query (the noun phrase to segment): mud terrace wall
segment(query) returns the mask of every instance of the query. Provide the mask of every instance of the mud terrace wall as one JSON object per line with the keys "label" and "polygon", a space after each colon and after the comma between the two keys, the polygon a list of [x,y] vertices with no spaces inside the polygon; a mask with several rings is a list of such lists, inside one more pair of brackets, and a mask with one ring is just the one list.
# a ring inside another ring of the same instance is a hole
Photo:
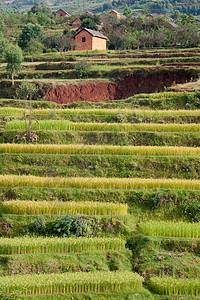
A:
{"label": "mud terrace wall", "polygon": [[175,83],[183,83],[189,81],[192,77],[192,75],[194,79],[195,77],[192,73],[181,70],[177,70],[177,72],[165,70],[161,72],[150,73],[143,75],[128,75],[124,77],[124,78],[117,82],[96,82],[88,83],[77,85],[64,85],[50,86],[49,90],[44,98],[44,100],[56,102],[62,104],[66,104],[71,103],[77,101],[86,101],[97,102],[109,100],[117,100],[129,97],[135,95],[133,94],[146,93],[159,92],[164,90],[164,87],[168,87]]}

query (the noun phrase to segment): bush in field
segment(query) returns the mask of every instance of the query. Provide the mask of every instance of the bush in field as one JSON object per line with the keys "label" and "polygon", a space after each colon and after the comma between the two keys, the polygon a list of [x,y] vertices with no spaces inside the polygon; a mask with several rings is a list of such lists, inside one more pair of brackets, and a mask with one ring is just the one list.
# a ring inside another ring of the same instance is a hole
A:
{"label": "bush in field", "polygon": [[182,210],[184,217],[185,215],[187,219],[192,222],[200,222],[200,202],[198,200],[192,199],[194,200],[184,202],[182,206]]}
{"label": "bush in field", "polygon": [[76,63],[74,67],[74,68],[76,72],[77,77],[80,78],[87,78],[89,74],[91,67],[87,62],[82,61],[77,63]]}
{"label": "bush in field", "polygon": [[83,231],[84,227],[83,222],[79,219],[78,215],[72,215],[69,213],[66,215],[60,216],[53,222],[46,224],[44,218],[40,217],[31,224],[27,226],[24,230],[24,233],[30,233],[36,235],[53,235],[61,237],[70,237],[74,236],[78,237],[83,235]]}
{"label": "bush in field", "polygon": [[67,215],[58,217],[59,218],[53,223],[52,232],[58,236],[62,237],[81,236],[83,235],[83,225],[81,221],[79,219],[77,215],[74,216],[69,213]]}

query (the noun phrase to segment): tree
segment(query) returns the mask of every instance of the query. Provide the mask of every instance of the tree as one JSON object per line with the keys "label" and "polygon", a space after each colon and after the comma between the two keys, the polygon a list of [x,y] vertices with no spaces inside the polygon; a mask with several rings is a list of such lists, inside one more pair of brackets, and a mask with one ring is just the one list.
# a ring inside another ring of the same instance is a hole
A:
{"label": "tree", "polygon": [[0,58],[2,58],[4,53],[5,48],[7,44],[7,42],[4,38],[1,32],[0,34]]}
{"label": "tree", "polygon": [[8,74],[10,74],[12,79],[12,85],[14,85],[14,78],[21,70],[22,69],[23,55],[22,51],[20,47],[16,46],[10,44],[10,45],[7,46],[5,50],[5,60],[7,64],[6,69]]}
{"label": "tree", "polygon": [[98,30],[97,26],[93,19],[90,18],[86,18],[82,20],[81,24],[81,28],[86,28],[94,30]]}
{"label": "tree", "polygon": [[126,4],[126,6],[123,12],[123,15],[127,17],[130,17],[132,13],[132,11]]}
{"label": "tree", "polygon": [[41,6],[40,5],[37,1],[32,7],[28,13],[30,14],[31,13],[36,14],[40,13],[44,13],[46,16],[51,17],[52,13],[52,12],[51,8],[45,5]]}
{"label": "tree", "polygon": [[66,34],[65,34],[61,32],[60,32],[56,34],[55,43],[56,43],[56,47],[59,51],[61,55],[64,50],[69,50],[71,47],[71,38],[70,34],[66,32]]}
{"label": "tree", "polygon": [[175,40],[176,44],[186,47],[197,47],[200,42],[200,33],[196,25],[192,24],[188,24],[186,25],[177,27],[176,29],[175,36]]}
{"label": "tree", "polygon": [[181,24],[183,25],[192,24],[197,26],[198,28],[198,26],[193,15],[191,13],[189,16],[186,14],[184,14],[181,19]]}
{"label": "tree", "polygon": [[[32,105],[31,101],[34,95],[37,93],[38,89],[36,85],[36,84],[28,82],[26,78],[25,80],[23,80],[21,84],[18,88],[16,92],[17,96],[21,99],[22,97],[25,101],[25,106],[24,115],[25,121],[26,137],[27,137],[29,141],[31,137],[32,116]],[[29,99],[29,121],[28,119],[26,111],[27,107],[27,102]]]}
{"label": "tree", "polygon": [[28,44],[27,46],[27,50],[30,55],[34,54],[35,53],[42,53],[44,49],[44,44],[39,41],[40,40],[35,39],[31,39]]}
{"label": "tree", "polygon": [[27,47],[28,43],[31,39],[41,39],[43,36],[43,27],[39,26],[41,25],[34,24],[28,23],[30,24],[25,25],[19,38],[18,45],[23,49],[25,49]]}

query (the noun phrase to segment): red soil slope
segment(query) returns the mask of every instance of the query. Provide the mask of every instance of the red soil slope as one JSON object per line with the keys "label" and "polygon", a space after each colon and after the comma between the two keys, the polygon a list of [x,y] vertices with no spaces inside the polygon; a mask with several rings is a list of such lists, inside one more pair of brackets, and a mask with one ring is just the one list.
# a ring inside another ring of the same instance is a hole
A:
{"label": "red soil slope", "polygon": [[[62,104],[66,104],[71,103],[77,101],[88,101],[97,102],[109,100],[116,100],[126,98],[134,95],[140,93],[149,93],[163,91],[164,87],[168,87],[175,83],[182,83],[186,82],[190,80],[192,76],[189,72],[186,72],[182,70],[176,70],[177,72],[173,70],[163,70],[160,72],[148,73],[144,75],[135,74],[126,76],[121,80],[117,82],[98,82],[88,83],[77,85],[58,85],[54,87],[50,86],[44,99],[44,100],[56,102]],[[193,79],[195,77],[193,74]]]}

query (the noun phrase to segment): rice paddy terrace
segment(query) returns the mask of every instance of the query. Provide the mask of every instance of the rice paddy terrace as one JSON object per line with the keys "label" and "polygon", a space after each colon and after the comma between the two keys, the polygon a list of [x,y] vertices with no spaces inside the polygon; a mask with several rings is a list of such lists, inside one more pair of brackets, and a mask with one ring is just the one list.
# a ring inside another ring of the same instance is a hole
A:
{"label": "rice paddy terrace", "polygon": [[[30,81],[37,81],[40,86],[40,92],[32,102],[31,123],[31,133],[28,138],[25,129],[24,113],[26,101],[10,98],[14,93],[8,80],[4,78],[4,64],[1,68],[2,99],[0,101],[0,299],[169,299],[198,299],[200,295],[200,127],[200,92],[196,89],[184,92],[168,91],[166,87],[176,83],[198,80],[199,68],[199,49],[169,50],[98,53],[94,52],[71,54],[34,57],[35,62],[30,62],[31,58],[27,56],[21,78],[27,76]],[[125,77],[130,94],[128,98],[116,99],[105,94],[94,101],[86,101],[75,96],[72,101],[58,91],[76,87],[79,91],[92,82],[94,86],[99,83],[119,84],[109,80],[114,77],[122,83]],[[92,66],[87,79],[78,79],[73,66],[79,61],[88,60]],[[146,86],[160,77],[162,73],[162,82],[139,94],[133,88],[141,77]],[[21,79],[17,79],[16,85],[20,85]],[[26,109],[28,121],[30,110]]]}

